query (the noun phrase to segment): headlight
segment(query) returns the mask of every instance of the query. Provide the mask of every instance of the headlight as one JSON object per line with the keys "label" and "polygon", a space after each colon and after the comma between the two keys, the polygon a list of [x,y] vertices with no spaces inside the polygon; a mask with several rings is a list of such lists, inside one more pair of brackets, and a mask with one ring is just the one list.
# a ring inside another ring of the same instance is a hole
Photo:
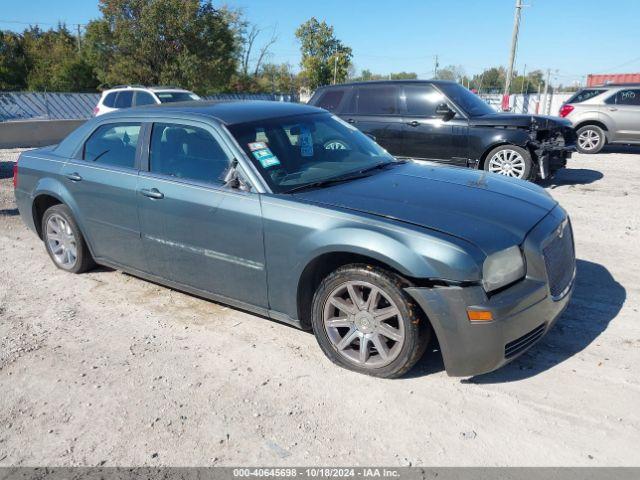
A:
{"label": "headlight", "polygon": [[495,290],[518,280],[525,276],[525,264],[519,246],[514,246],[495,253],[487,257],[483,265],[483,284],[485,291],[489,292]]}

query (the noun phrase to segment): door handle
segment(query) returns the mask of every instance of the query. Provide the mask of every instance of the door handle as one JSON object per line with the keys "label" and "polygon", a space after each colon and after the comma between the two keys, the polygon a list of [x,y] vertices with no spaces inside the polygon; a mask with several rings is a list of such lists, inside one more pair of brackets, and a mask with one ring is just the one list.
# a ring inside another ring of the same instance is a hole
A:
{"label": "door handle", "polygon": [[351,124],[357,123],[355,122],[357,121],[352,118],[350,118],[346,120],[348,121],[347,122]]}
{"label": "door handle", "polygon": [[155,188],[151,188],[153,189],[141,189],[140,192],[145,196],[154,199],[162,199],[164,198],[164,194]]}
{"label": "door handle", "polygon": [[74,182],[77,182],[82,180],[82,177],[76,172],[72,173],[66,174],[66,177],[70,180]]}
{"label": "door handle", "polygon": [[618,109],[614,107],[609,107],[608,110],[611,111],[617,111]]}
{"label": "door handle", "polygon": [[418,121],[414,120],[415,121],[407,122],[407,125],[414,127],[417,127],[421,124]]}

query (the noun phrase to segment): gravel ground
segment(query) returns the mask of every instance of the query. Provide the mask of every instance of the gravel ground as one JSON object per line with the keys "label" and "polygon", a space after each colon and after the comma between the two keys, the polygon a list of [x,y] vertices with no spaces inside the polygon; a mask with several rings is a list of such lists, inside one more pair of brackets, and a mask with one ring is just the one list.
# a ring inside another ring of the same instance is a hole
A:
{"label": "gravel ground", "polygon": [[431,352],[402,380],[383,380],[355,374],[334,366],[324,357],[311,334],[104,268],[78,277],[56,270],[38,239],[20,221],[13,198],[10,166],[18,151],[0,151],[0,465],[316,465],[584,465],[640,465],[640,325],[638,321],[640,273],[640,150],[620,150],[593,156],[576,156],[547,188],[572,215],[579,259],[576,291],[569,307],[553,331],[527,354],[497,372],[465,380],[447,377],[437,352]]}

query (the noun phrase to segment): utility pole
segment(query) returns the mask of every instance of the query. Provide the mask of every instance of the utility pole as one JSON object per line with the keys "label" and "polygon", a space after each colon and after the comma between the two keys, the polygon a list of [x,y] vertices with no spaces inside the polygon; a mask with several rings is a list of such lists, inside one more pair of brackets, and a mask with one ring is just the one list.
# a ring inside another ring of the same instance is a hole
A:
{"label": "utility pole", "polygon": [[80,30],[81,26],[80,24],[76,24],[77,29],[76,27],[77,48],[79,52],[81,48],[81,34]]}
{"label": "utility pole", "polygon": [[434,58],[434,80],[437,76],[437,73],[439,65],[438,60],[438,55],[435,55]]}
{"label": "utility pole", "polygon": [[547,73],[546,78],[544,91],[543,98],[543,107],[542,114],[547,114],[547,105],[548,95],[550,76],[550,69],[547,69]]}
{"label": "utility pole", "polygon": [[519,27],[521,14],[522,4],[522,0],[516,0],[515,10],[514,21],[511,44],[511,48],[507,74],[505,82],[505,87],[504,94],[505,96],[509,95],[510,91],[511,82],[513,74],[513,68],[516,54],[519,31]]}
{"label": "utility pole", "polygon": [[336,56],[334,58],[334,74],[333,83],[335,86],[337,79],[337,64],[338,58],[337,53]]}

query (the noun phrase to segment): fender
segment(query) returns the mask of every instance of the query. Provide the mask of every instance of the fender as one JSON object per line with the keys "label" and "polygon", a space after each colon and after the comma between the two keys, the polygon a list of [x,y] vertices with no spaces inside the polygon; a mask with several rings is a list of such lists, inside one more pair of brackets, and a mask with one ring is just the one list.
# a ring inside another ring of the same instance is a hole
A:
{"label": "fender", "polygon": [[[79,209],[77,204],[73,197],[63,183],[56,179],[49,177],[43,177],[37,182],[31,195],[33,204],[38,196],[44,195],[48,195],[58,199],[62,203],[66,205],[71,211],[75,221],[83,235],[90,251],[93,255],[92,242],[85,232],[89,231],[85,227],[83,218],[79,213]],[[32,215],[33,217],[33,208]]]}
{"label": "fender", "polygon": [[[482,152],[478,159],[477,168],[481,168],[481,162],[492,149],[498,146],[507,144],[514,145],[524,148],[528,148],[528,144],[532,140],[527,130],[510,128],[511,129],[479,126],[470,125],[470,142],[477,145],[470,145],[472,152]],[[475,135],[473,133],[474,129],[479,129],[483,130]],[[488,130],[492,130],[489,135]]]}
{"label": "fender", "polygon": [[313,265],[325,254],[352,254],[371,258],[412,279],[433,280],[455,283],[459,282],[476,281],[481,278],[480,266],[486,256],[477,246],[466,240],[420,226],[408,224],[401,221],[329,207],[286,197],[266,196],[261,198],[263,214],[265,257],[269,282],[269,299],[270,309],[296,318],[298,314],[297,296],[291,293],[299,291],[300,283],[306,276],[308,266]]}
{"label": "fender", "polygon": [[373,230],[369,224],[366,229],[355,227],[341,227],[329,230],[317,231],[305,238],[298,246],[298,252],[307,252],[299,257],[303,260],[295,265],[294,278],[299,279],[307,265],[316,258],[327,253],[351,253],[370,257],[396,270],[406,276],[413,278],[458,282],[477,281],[482,277],[477,261],[465,250],[453,242],[446,241],[436,237],[407,233],[400,231],[383,231]]}

